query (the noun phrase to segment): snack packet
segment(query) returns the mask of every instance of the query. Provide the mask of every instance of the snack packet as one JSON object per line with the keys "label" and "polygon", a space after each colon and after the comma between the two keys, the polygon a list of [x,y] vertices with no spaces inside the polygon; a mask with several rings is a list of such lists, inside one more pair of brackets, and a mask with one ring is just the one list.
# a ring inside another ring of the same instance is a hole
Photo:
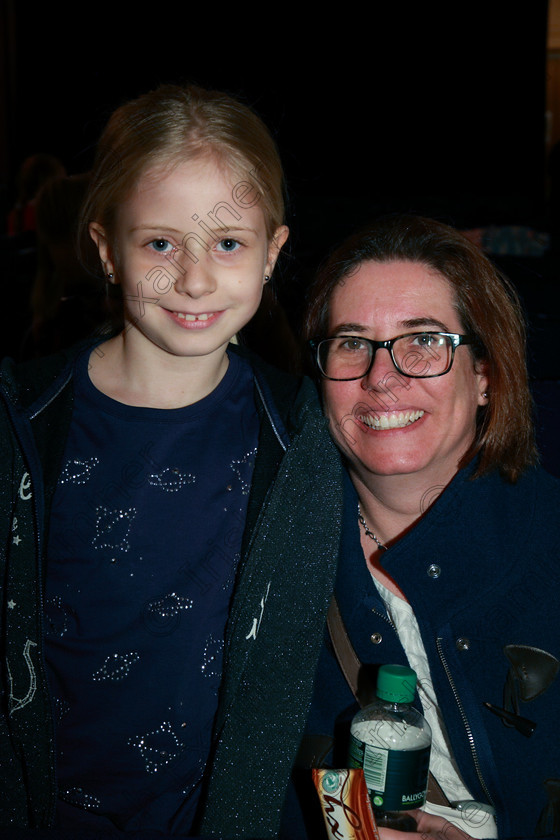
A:
{"label": "snack packet", "polygon": [[334,770],[313,768],[312,772],[313,780],[321,803],[324,820],[330,840],[380,840],[364,777],[363,768]]}

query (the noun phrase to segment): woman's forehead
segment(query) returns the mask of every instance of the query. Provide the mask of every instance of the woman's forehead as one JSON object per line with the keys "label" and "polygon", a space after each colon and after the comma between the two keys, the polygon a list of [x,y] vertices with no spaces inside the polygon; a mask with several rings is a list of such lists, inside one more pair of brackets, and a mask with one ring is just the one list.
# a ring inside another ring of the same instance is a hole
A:
{"label": "woman's forehead", "polygon": [[340,280],[335,287],[331,296],[330,309],[331,319],[344,311],[361,313],[365,316],[392,314],[396,317],[401,313],[408,318],[421,316],[426,308],[437,312],[440,319],[442,314],[450,315],[456,311],[455,298],[452,286],[445,277],[421,263],[409,261],[394,260],[386,262],[370,261],[364,263]]}

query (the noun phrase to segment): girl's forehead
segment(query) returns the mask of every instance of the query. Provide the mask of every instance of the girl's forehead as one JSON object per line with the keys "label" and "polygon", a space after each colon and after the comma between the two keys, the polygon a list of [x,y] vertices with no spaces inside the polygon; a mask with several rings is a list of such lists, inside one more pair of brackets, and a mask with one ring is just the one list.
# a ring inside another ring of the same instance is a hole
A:
{"label": "girl's forehead", "polygon": [[121,230],[133,230],[148,225],[172,228],[187,233],[193,225],[209,224],[222,228],[247,228],[258,231],[267,230],[267,217],[263,195],[256,182],[250,182],[248,178],[241,179],[227,166],[223,166],[215,156],[206,155],[188,159],[155,161],[140,174],[134,187],[117,209],[117,220]]}
{"label": "girl's forehead", "polygon": [[213,150],[200,152],[195,154],[175,155],[171,156],[165,155],[149,161],[140,172],[135,186],[143,184],[147,186],[157,183],[176,174],[180,177],[190,174],[197,176],[203,173],[210,173],[221,177],[227,182],[236,183],[242,175],[248,175],[250,164],[245,170],[241,163],[230,160],[225,153]]}

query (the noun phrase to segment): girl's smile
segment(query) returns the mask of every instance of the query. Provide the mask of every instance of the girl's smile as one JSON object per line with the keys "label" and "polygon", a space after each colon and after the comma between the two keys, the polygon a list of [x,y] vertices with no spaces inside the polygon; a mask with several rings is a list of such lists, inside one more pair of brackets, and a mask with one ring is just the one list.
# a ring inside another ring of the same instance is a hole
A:
{"label": "girl's smile", "polygon": [[172,312],[167,310],[171,316],[176,320],[183,329],[204,329],[214,324],[219,317],[224,313],[222,312],[209,312],[196,314],[185,312]]}

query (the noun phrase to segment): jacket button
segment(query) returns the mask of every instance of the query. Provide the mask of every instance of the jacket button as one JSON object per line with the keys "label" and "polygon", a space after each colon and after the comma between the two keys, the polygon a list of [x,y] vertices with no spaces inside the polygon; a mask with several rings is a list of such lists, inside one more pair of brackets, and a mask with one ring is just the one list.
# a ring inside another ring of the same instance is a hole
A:
{"label": "jacket button", "polygon": [[382,641],[382,636],[380,633],[376,632],[371,635],[370,639],[373,644],[380,644]]}
{"label": "jacket button", "polygon": [[435,564],[431,564],[427,569],[427,573],[431,578],[436,579],[441,575],[441,569],[439,565]]}
{"label": "jacket button", "polygon": [[459,637],[456,641],[456,647],[459,651],[470,650],[470,639],[463,637]]}

